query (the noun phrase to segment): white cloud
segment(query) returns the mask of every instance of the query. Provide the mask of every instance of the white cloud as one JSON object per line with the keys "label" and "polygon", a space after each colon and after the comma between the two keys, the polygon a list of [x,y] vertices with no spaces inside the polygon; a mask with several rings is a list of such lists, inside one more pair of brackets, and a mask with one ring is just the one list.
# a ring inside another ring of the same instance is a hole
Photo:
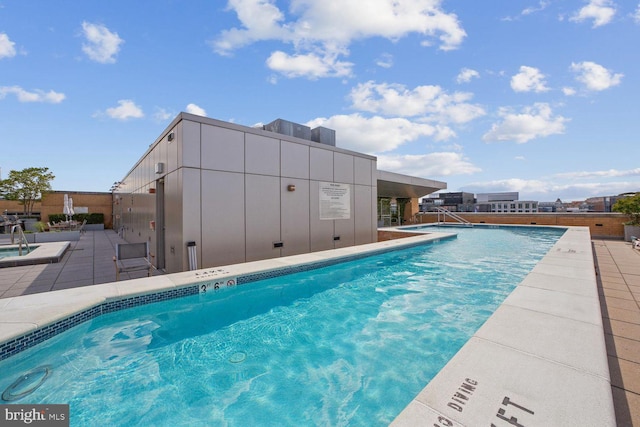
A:
{"label": "white cloud", "polygon": [[83,52],[92,60],[101,63],[115,63],[115,55],[119,52],[121,44],[125,41],[119,37],[117,33],[111,31],[103,25],[82,22],[83,34],[86,39],[86,43],[83,43],[82,48]]}
{"label": "white cloud", "polygon": [[565,123],[569,120],[559,115],[554,116],[550,106],[545,103],[537,103],[532,106],[524,108],[521,113],[514,113],[504,108],[499,111],[502,121],[493,125],[490,131],[483,135],[483,140],[487,142],[500,141],[513,141],[517,143],[524,143],[530,140],[541,137],[564,133]]}
{"label": "white cloud", "polygon": [[[351,64],[337,58],[349,55],[348,47],[353,41],[376,37],[380,37],[395,41],[410,34],[417,33],[429,40],[437,39],[441,50],[451,50],[459,47],[466,35],[455,14],[445,12],[441,6],[444,0],[372,0],[364,8],[360,0],[292,0],[286,15],[278,6],[275,0],[229,0],[228,9],[235,11],[242,26],[223,31],[211,44],[216,53],[226,55],[239,48],[259,41],[274,40],[292,45],[294,52],[273,52],[266,65],[291,77],[309,76],[313,78],[350,75]],[[315,63],[325,70],[319,73],[308,67],[309,63]]]}
{"label": "white cloud", "polygon": [[528,92],[532,91],[537,92],[542,92],[550,90],[545,85],[544,75],[537,68],[526,66],[520,66],[520,72],[512,77],[511,82],[511,88],[516,92]]}
{"label": "white cloud", "polygon": [[338,115],[327,118],[317,118],[305,124],[311,127],[323,126],[335,130],[338,137],[338,146],[342,148],[372,154],[387,152],[395,149],[403,144],[425,136],[437,139],[447,139],[454,135],[450,129],[426,124],[416,123],[403,118],[385,118],[377,116],[369,118],[356,114],[350,115]]}
{"label": "white cloud", "polygon": [[611,22],[616,12],[615,4],[610,0],[590,0],[588,4],[575,13],[570,19],[571,21],[578,22],[583,22],[589,20],[593,20],[592,28],[596,28],[605,25]]}
{"label": "white cloud", "polygon": [[437,152],[433,153],[414,155],[379,155],[377,158],[377,169],[414,176],[429,178],[443,176],[466,175],[481,172],[481,169],[473,164],[459,153],[453,152]]}
{"label": "white cloud", "polygon": [[613,178],[631,176],[640,176],[640,168],[634,168],[636,169],[624,170],[620,170],[612,169],[600,171],[587,171],[573,172],[561,173],[554,175],[558,178],[566,179],[567,178],[581,179],[588,178]]}
{"label": "white cloud", "polygon": [[0,99],[5,98],[7,94],[14,94],[17,98],[19,102],[37,102],[57,104],[62,102],[66,97],[63,93],[59,93],[52,90],[47,92],[37,89],[30,92],[18,86],[4,86],[0,88]]}
{"label": "white cloud", "polygon": [[471,93],[455,92],[449,95],[440,86],[419,86],[411,90],[407,89],[404,85],[383,83],[379,84],[371,81],[357,85],[348,95],[352,101],[352,108],[373,113],[382,114],[388,116],[421,117],[421,120],[443,124],[450,123],[466,123],[485,114],[484,109],[478,105],[467,103],[472,97]]}
{"label": "white cloud", "polygon": [[523,15],[528,15],[544,10],[551,3],[548,1],[540,1],[537,7],[529,7],[524,9],[521,13]]}
{"label": "white cloud", "polygon": [[542,180],[529,180],[514,178],[510,178],[506,179],[502,179],[482,182],[476,182],[465,185],[464,187],[466,191],[477,193],[492,192],[508,192],[531,193],[546,193],[550,191],[552,186],[549,182]]}
{"label": "white cloud", "polygon": [[548,201],[554,201],[558,198],[564,201],[577,200],[585,200],[586,198],[607,195],[615,195],[625,192],[632,191],[640,187],[640,182],[598,182],[586,183],[558,182],[557,179],[553,180],[530,180],[513,178],[491,181],[470,183],[459,190],[476,193],[491,192],[519,191],[521,200]]}
{"label": "white cloud", "polygon": [[640,24],[640,4],[639,4],[636,9],[634,13],[633,12],[633,17],[634,21],[638,24]]}
{"label": "white cloud", "polygon": [[206,111],[202,108],[195,104],[191,103],[186,106],[186,112],[192,114],[206,117]]}
{"label": "white cloud", "polygon": [[463,68],[460,72],[456,78],[456,82],[460,84],[461,83],[466,83],[470,82],[473,78],[479,78],[480,76],[479,72],[475,70],[467,68]]}
{"label": "white cloud", "polygon": [[175,116],[175,113],[169,111],[163,108],[158,107],[157,106],[153,115],[154,119],[157,121],[161,122],[166,121],[170,119]]}
{"label": "white cloud", "polygon": [[620,84],[621,80],[624,75],[619,73],[614,73],[602,66],[593,62],[586,61],[579,63],[572,63],[571,68],[572,71],[579,75],[575,79],[584,84],[588,90],[595,91],[601,91]]}
{"label": "white cloud", "polygon": [[16,54],[15,43],[11,41],[6,33],[0,33],[0,59],[14,57]]}
{"label": "white cloud", "polygon": [[527,159],[523,156],[515,156],[514,159],[519,161],[523,161]]}
{"label": "white cloud", "polygon": [[572,96],[576,94],[576,90],[574,88],[570,87],[563,87],[562,90],[563,94],[567,96]]}
{"label": "white cloud", "polygon": [[393,65],[393,57],[392,55],[387,53],[382,53],[376,60],[376,65],[377,65],[383,68],[391,68]]}
{"label": "white cloud", "polygon": [[133,118],[141,118],[145,116],[141,108],[135,104],[132,100],[119,100],[118,102],[119,106],[117,107],[108,108],[106,111],[106,115],[113,119],[122,120],[127,120]]}
{"label": "white cloud", "polygon": [[336,54],[328,54],[321,57],[314,53],[304,54],[289,55],[281,51],[275,51],[267,60],[267,65],[270,69],[278,72],[288,77],[307,77],[311,79],[316,79],[322,77],[347,77],[351,75],[352,63],[339,61]]}

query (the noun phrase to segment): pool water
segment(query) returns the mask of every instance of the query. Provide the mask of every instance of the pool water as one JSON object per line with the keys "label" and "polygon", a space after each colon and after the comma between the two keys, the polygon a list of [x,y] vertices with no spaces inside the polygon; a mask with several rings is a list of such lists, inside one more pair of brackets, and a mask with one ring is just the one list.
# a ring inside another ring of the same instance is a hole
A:
{"label": "pool water", "polygon": [[528,229],[515,227],[495,229],[468,228],[455,230],[459,237],[323,268],[247,284],[210,295],[188,297],[147,305],[98,317],[20,354],[0,362],[0,392],[9,386],[21,375],[41,365],[50,365],[51,375],[34,393],[14,403],[70,403],[71,425],[226,425],[231,426],[266,425],[387,426],[486,320],[564,232],[556,229]]}
{"label": "pool water", "polygon": [[[8,257],[15,257],[20,256],[20,254],[18,248],[0,248],[0,259]],[[32,245],[29,246],[30,250],[29,250],[25,247],[22,248],[22,255],[26,255],[30,251],[32,251],[39,246],[31,246]]]}

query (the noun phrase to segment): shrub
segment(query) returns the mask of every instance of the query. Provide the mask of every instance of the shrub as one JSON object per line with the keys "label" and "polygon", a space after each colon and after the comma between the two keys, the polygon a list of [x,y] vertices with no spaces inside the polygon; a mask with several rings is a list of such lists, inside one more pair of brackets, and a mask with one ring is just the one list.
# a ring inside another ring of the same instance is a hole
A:
{"label": "shrub", "polygon": [[613,211],[622,213],[628,216],[629,220],[625,225],[640,226],[640,192],[639,192],[632,196],[627,196],[617,200],[617,201],[612,208]]}
{"label": "shrub", "polygon": [[[104,213],[94,213],[86,214],[82,213],[80,214],[74,214],[71,219],[79,222],[83,222],[86,218],[88,224],[104,224]],[[49,214],[49,222],[60,222],[66,220],[67,216],[63,214]]]}

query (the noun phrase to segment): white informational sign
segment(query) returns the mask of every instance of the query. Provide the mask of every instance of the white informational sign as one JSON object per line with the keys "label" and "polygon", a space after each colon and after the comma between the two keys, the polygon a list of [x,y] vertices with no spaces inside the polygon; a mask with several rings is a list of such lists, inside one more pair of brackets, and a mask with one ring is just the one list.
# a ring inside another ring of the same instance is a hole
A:
{"label": "white informational sign", "polygon": [[84,207],[76,206],[78,207],[74,207],[74,211],[76,214],[80,214],[80,213],[84,214],[88,214],[89,213],[89,209],[88,207]]}
{"label": "white informational sign", "polygon": [[350,208],[351,204],[350,187],[348,184],[344,184],[325,182],[320,182],[319,192],[320,220],[350,219]]}

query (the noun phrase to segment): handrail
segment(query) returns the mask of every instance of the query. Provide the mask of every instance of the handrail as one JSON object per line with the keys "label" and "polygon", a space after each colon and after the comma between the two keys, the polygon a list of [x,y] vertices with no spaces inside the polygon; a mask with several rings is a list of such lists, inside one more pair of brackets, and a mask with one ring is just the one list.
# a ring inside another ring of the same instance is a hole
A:
{"label": "handrail", "polygon": [[[446,217],[448,216],[460,223],[465,224],[471,224],[471,222],[448,210],[444,208],[436,206],[435,208],[437,212],[437,221],[438,223],[442,222],[445,223],[446,221]],[[440,216],[442,212],[444,221],[440,221]]]}
{"label": "handrail", "polygon": [[25,246],[27,250],[27,253],[30,253],[30,249],[29,244],[24,233],[20,224],[16,224],[11,227],[11,234],[10,232],[11,240],[11,244],[15,244],[15,231],[18,230],[19,240],[18,245],[18,252],[19,256],[22,256],[22,243],[24,242]]}

